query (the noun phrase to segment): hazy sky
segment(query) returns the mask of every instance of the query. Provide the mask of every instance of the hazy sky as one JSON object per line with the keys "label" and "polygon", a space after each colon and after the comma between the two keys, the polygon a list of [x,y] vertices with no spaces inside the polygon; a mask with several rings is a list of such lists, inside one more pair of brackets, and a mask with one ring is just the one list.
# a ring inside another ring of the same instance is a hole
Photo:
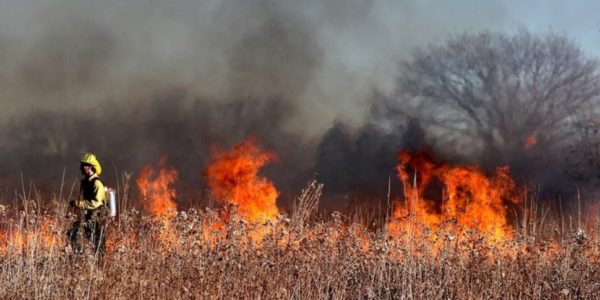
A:
{"label": "hazy sky", "polygon": [[34,108],[59,110],[87,108],[109,102],[124,105],[152,98],[155,93],[170,89],[180,89],[193,96],[213,101],[226,101],[236,98],[281,98],[291,103],[297,111],[287,124],[289,130],[312,135],[321,133],[336,118],[359,124],[368,108],[368,100],[374,89],[387,93],[393,89],[398,63],[409,56],[414,47],[441,42],[450,34],[488,30],[510,32],[523,28],[536,32],[566,33],[591,56],[600,57],[600,1],[474,1],[432,1],[290,0],[286,1],[248,0],[216,1],[171,0],[167,1],[135,0],[78,1],[64,0],[0,0],[0,124]]}

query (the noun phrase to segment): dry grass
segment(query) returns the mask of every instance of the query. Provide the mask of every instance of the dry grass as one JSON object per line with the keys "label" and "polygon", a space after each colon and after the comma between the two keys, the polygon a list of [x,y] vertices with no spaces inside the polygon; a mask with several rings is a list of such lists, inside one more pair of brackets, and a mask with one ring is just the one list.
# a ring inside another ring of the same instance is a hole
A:
{"label": "dry grass", "polygon": [[[111,224],[107,252],[101,259],[92,255],[72,255],[65,251],[66,241],[65,234],[70,221],[64,217],[67,211],[64,201],[54,201],[47,211],[36,210],[32,200],[27,212],[21,211],[16,215],[5,211],[2,218],[3,239],[0,243],[0,299],[31,298],[107,298],[111,299],[184,298],[213,298],[392,299],[411,298],[426,299],[597,298],[600,293],[600,246],[598,237],[590,228],[586,234],[572,230],[557,238],[540,241],[529,235],[517,235],[512,241],[492,247],[476,231],[453,235],[441,233],[435,241],[414,237],[420,235],[388,236],[383,228],[376,232],[364,230],[363,226],[349,222],[338,213],[325,218],[315,218],[314,210],[322,187],[313,182],[301,195],[290,218],[281,217],[268,224],[250,225],[232,216],[217,232],[206,232],[207,225],[222,220],[219,211],[193,210],[178,213],[164,229],[165,223],[130,208]],[[259,243],[247,237],[258,230],[266,233]]]}

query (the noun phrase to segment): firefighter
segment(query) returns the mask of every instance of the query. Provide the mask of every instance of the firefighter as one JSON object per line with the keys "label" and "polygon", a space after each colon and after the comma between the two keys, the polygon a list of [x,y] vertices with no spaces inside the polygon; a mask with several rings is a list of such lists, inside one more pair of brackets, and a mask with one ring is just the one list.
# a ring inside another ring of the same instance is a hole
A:
{"label": "firefighter", "polygon": [[82,245],[83,236],[90,241],[94,248],[94,254],[102,254],[104,248],[104,244],[106,233],[106,224],[108,217],[108,213],[105,187],[99,176],[102,172],[101,165],[94,154],[86,153],[80,161],[80,167],[83,177],[81,181],[79,198],[71,201],[70,205],[80,210],[78,218],[72,225],[68,233],[72,251],[76,253],[84,253]]}

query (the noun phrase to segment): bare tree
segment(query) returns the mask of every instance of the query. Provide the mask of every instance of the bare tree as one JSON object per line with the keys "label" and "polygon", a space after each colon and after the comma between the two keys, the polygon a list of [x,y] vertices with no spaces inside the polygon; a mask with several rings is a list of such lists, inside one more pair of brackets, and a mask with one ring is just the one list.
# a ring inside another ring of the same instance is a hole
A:
{"label": "bare tree", "polygon": [[399,81],[399,97],[404,99],[403,105],[418,103],[416,113],[446,142],[462,142],[486,157],[492,157],[500,163],[520,152],[529,151],[533,148],[546,150],[569,141],[574,129],[573,123],[581,110],[592,111],[600,92],[600,79],[597,60],[584,56],[581,50],[565,37],[553,34],[537,35],[524,31],[511,36],[498,33],[485,32],[477,34],[466,34],[450,38],[441,46],[431,45],[416,52],[412,60],[404,64]]}

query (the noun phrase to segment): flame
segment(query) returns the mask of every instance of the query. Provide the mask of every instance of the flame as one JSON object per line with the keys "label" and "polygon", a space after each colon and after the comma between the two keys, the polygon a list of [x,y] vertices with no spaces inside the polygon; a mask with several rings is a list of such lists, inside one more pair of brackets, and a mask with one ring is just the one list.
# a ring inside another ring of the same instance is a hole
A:
{"label": "flame", "polygon": [[0,253],[5,254],[9,252],[22,252],[35,249],[47,251],[57,248],[61,238],[55,233],[56,221],[47,217],[43,217],[36,224],[28,228],[23,228],[19,229],[15,227],[4,231],[0,236]]}
{"label": "flame", "polygon": [[178,175],[177,171],[166,163],[166,157],[162,157],[158,163],[158,171],[156,171],[149,165],[145,166],[139,171],[136,183],[141,193],[141,201],[144,207],[154,218],[162,224],[159,235],[160,241],[166,246],[173,244],[176,239],[175,234],[171,231],[172,223],[171,219],[177,215],[177,206],[175,201],[176,191],[172,186],[177,179]]}
{"label": "flame", "polygon": [[144,166],[138,173],[137,184],[142,196],[142,203],[147,211],[157,218],[167,218],[176,216],[177,206],[175,201],[176,191],[172,186],[177,179],[178,175],[177,171],[166,163],[166,157],[162,157],[158,163],[158,172],[155,172],[151,165]]}
{"label": "flame", "polygon": [[526,150],[530,149],[531,148],[536,145],[537,145],[538,141],[537,137],[534,135],[530,135],[525,139],[524,148]]}
{"label": "flame", "polygon": [[279,212],[276,204],[276,200],[279,194],[273,183],[266,178],[258,175],[258,171],[266,164],[277,158],[273,152],[263,150],[256,145],[255,140],[251,138],[233,147],[229,152],[214,151],[214,160],[208,167],[206,172],[209,186],[212,192],[219,201],[234,205],[238,214],[251,223],[261,223],[274,220]]}
{"label": "flame", "polygon": [[[398,233],[413,229],[417,224],[436,231],[442,228],[447,229],[454,222],[456,230],[460,228],[455,234],[469,230],[476,230],[485,235],[492,241],[503,241],[512,236],[512,232],[507,219],[507,203],[519,204],[520,198],[515,183],[509,175],[509,169],[505,167],[497,168],[492,176],[488,177],[476,166],[459,166],[455,167],[444,164],[436,164],[424,152],[413,156],[406,150],[402,150],[398,155],[399,163],[397,167],[398,175],[405,188],[405,203],[396,206],[393,213],[393,221],[389,227],[391,232]],[[425,198],[424,193],[434,177],[445,187],[441,202]],[[411,182],[410,168],[415,172]]]}

